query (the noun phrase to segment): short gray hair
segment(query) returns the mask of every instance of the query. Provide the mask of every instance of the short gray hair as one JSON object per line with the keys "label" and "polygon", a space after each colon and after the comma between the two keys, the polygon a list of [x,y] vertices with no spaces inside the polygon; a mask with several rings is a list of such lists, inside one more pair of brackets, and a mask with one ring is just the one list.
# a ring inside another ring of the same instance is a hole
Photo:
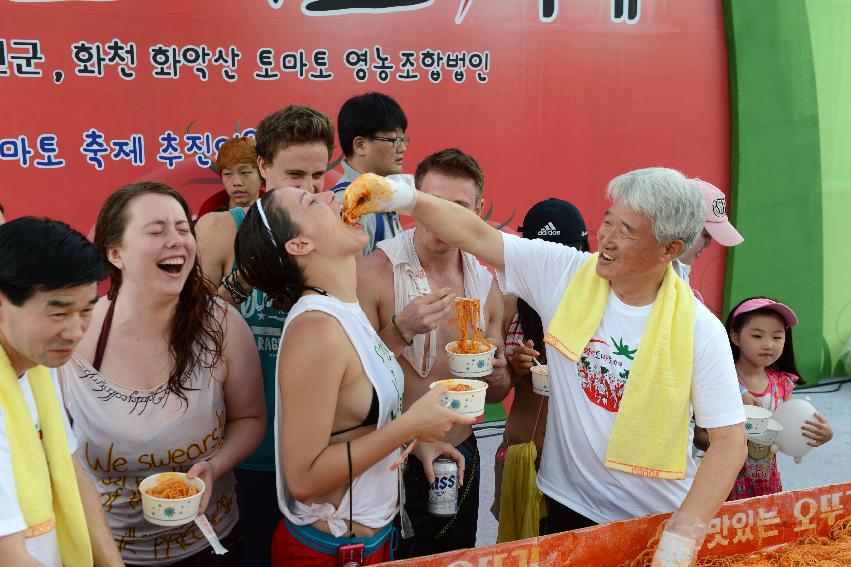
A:
{"label": "short gray hair", "polygon": [[693,186],[681,172],[667,168],[655,167],[635,170],[621,175],[611,180],[608,186],[607,195],[610,200],[620,202],[635,211],[648,217],[651,222],[651,230],[657,242],[662,246],[677,239],[683,241],[685,250],[691,247],[696,241],[704,225],[706,212],[706,206],[701,191]]}

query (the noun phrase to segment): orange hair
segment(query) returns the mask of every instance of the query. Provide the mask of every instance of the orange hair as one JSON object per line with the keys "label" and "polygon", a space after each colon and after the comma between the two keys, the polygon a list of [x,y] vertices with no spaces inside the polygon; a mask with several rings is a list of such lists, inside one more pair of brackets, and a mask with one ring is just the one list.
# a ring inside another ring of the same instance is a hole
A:
{"label": "orange hair", "polygon": [[247,164],[251,165],[256,169],[258,168],[257,161],[257,156],[255,148],[256,144],[254,137],[235,137],[227,140],[219,149],[216,160],[216,170],[221,179],[223,169],[233,167],[234,165]]}

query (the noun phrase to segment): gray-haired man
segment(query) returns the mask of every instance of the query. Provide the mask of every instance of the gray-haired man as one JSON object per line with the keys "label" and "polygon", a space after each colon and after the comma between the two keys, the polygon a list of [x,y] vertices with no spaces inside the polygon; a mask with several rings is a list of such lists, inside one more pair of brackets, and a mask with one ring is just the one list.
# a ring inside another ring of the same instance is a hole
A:
{"label": "gray-haired man", "polygon": [[[688,564],[703,542],[707,524],[725,500],[745,457],[744,415],[728,340],[722,324],[691,293],[670,267],[673,260],[694,243],[704,222],[705,203],[680,172],[654,167],[623,174],[610,182],[607,194],[610,204],[598,233],[599,256],[540,240],[527,240],[500,233],[465,208],[406,188],[394,188],[392,201],[396,209],[413,214],[417,222],[449,245],[463,249],[495,267],[503,291],[523,298],[541,317],[548,334],[547,345],[551,394],[549,416],[538,485],[548,498],[548,531],[554,532],[643,515],[677,510],[662,539],[654,565]],[[596,319],[581,344],[562,343],[563,299],[570,304],[571,296],[592,299],[588,305],[572,305],[577,321],[597,308]],[[627,398],[649,394],[672,399],[683,411],[676,421],[660,423],[656,413],[666,408],[625,412]],[[698,425],[708,429],[712,445],[698,470],[690,455],[691,436],[687,420],[692,410]],[[640,467],[632,461],[617,462],[613,455],[646,452],[675,455],[679,469]],[[630,434],[631,444],[615,438],[616,420],[624,412],[640,417]],[[671,371],[663,380],[651,372],[629,374],[637,358]],[[674,436],[678,443],[660,447],[660,438]],[[628,380],[641,385],[627,391]],[[378,210],[389,205],[377,201]]]}

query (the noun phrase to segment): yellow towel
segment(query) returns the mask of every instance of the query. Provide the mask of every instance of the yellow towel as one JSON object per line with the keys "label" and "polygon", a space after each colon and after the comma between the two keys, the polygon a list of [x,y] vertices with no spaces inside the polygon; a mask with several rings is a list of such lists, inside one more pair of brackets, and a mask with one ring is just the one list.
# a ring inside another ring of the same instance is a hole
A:
{"label": "yellow towel", "polygon": [[65,567],[91,567],[93,563],[91,547],[85,516],[77,485],[75,471],[68,448],[60,405],[48,368],[39,365],[28,372],[28,378],[37,407],[42,438],[40,442],[15,372],[5,351],[0,346],[0,404],[5,420],[5,429],[10,448],[13,472],[19,504],[27,526],[26,537],[33,537],[47,533],[56,526],[62,562]]}
{"label": "yellow towel", "polygon": [[546,515],[546,509],[543,500],[543,495],[536,485],[537,472],[535,468],[535,462],[537,458],[537,449],[534,441],[510,446],[506,452],[500,496],[500,510],[497,543],[501,543],[538,536],[540,519]]}
{"label": "yellow towel", "polygon": [[[694,345],[695,300],[691,288],[668,266],[634,359],[608,444],[605,466],[611,469],[654,478],[669,479],[683,479],[685,475],[690,413],[690,398]],[[545,341],[571,360],[576,362],[601,322],[610,288],[609,282],[596,274],[597,253],[584,263],[568,285],[546,334]]]}

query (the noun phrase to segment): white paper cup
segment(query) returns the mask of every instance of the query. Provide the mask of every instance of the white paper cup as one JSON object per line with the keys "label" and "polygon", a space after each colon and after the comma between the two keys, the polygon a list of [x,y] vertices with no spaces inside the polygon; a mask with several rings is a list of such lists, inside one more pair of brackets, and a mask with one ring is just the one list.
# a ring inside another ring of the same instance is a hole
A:
{"label": "white paper cup", "polygon": [[460,378],[477,378],[487,376],[491,374],[493,370],[493,362],[496,349],[496,345],[491,345],[490,349],[482,353],[468,354],[458,354],[453,351],[457,348],[457,341],[453,341],[444,346],[447,353],[450,373]]}
{"label": "white paper cup", "polygon": [[534,393],[544,396],[549,396],[549,384],[548,369],[547,365],[536,365],[531,368],[532,380],[532,388]]}
{"label": "white paper cup", "polygon": [[761,445],[766,445],[770,446],[775,443],[778,435],[783,429],[783,427],[780,423],[773,419],[768,419],[766,430],[763,434],[748,434],[748,439],[754,443]]}
{"label": "white paper cup", "polygon": [[[163,526],[177,526],[186,524],[193,521],[198,512],[202,496],[205,490],[205,484],[200,478],[186,479],[186,473],[160,473],[146,477],[139,485],[144,518],[152,524]],[[198,488],[199,492],[189,497],[177,499],[167,499],[151,496],[146,492],[156,486],[158,479],[161,475],[177,475],[188,485]]]}
{"label": "white paper cup", "polygon": [[755,434],[759,435],[765,433],[768,425],[768,422],[772,415],[771,411],[761,407],[750,405],[746,405],[744,406],[746,418],[745,429],[748,434]]}
{"label": "white paper cup", "polygon": [[469,417],[476,417],[483,415],[485,406],[486,392],[488,385],[486,382],[468,379],[450,379],[437,381],[430,384],[430,389],[438,385],[444,385],[450,388],[454,385],[461,384],[471,387],[472,389],[468,391],[461,391],[457,392],[450,390],[443,394],[440,399],[440,404],[457,412],[462,415]]}

